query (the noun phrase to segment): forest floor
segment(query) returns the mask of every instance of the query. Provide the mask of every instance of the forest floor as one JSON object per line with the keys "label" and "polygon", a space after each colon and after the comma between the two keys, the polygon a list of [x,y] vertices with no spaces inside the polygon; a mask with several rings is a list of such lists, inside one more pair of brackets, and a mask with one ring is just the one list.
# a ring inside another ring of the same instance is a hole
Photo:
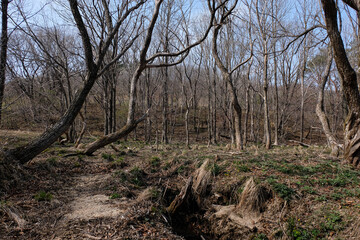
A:
{"label": "forest floor", "polygon": [[[360,171],[343,164],[340,159],[329,157],[329,150],[320,146],[277,146],[270,150],[253,145],[240,152],[230,149],[226,146],[192,145],[190,150],[180,144],[173,144],[156,146],[137,141],[120,141],[90,156],[79,155],[79,150],[69,145],[63,146],[56,144],[44,152],[24,167],[26,174],[17,186],[0,193],[0,239],[208,239],[360,239]],[[166,209],[189,179],[207,158],[211,163],[207,169],[211,174],[210,185],[204,199],[204,205],[175,216],[169,216]],[[252,177],[257,184],[271,191],[271,196],[256,217],[250,219],[244,215],[234,216],[231,206],[238,206],[246,181]],[[0,132],[0,141],[9,145],[25,141],[35,135],[28,133],[12,133],[7,132]],[[232,210],[220,213],[219,208]]]}

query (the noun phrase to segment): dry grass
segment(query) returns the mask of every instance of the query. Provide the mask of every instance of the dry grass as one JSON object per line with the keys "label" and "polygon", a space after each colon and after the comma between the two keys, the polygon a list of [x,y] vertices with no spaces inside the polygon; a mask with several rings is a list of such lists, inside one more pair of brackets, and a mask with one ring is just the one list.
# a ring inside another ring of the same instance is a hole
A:
{"label": "dry grass", "polygon": [[257,216],[265,210],[266,204],[266,203],[272,196],[271,190],[268,189],[264,186],[262,186],[258,184],[256,184],[253,177],[250,177],[245,184],[245,186],[240,198],[240,201],[237,207],[238,209],[243,215],[248,214],[252,215]]}

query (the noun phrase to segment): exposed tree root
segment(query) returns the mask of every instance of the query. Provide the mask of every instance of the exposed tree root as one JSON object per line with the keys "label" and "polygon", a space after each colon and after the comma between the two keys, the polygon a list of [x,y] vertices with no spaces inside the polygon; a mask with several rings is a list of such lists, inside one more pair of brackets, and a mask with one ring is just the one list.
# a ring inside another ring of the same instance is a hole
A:
{"label": "exposed tree root", "polygon": [[174,215],[185,208],[190,204],[189,201],[191,201],[191,187],[193,183],[193,177],[190,177],[187,181],[186,185],[183,187],[181,191],[175,198],[171,203],[169,207],[166,208],[167,212],[171,215]]}
{"label": "exposed tree root", "polygon": [[214,234],[218,236],[226,236],[226,232],[231,230],[229,229],[243,229],[244,232],[248,231],[252,231],[256,230],[256,224],[261,218],[261,213],[265,211],[266,207],[266,202],[272,197],[272,193],[266,187],[256,184],[253,178],[251,178],[245,183],[245,187],[242,193],[240,198],[240,202],[236,205],[232,205],[224,206],[214,205],[215,212],[210,218],[210,222],[212,222]]}
{"label": "exposed tree root", "polygon": [[[242,235],[246,236],[257,229],[256,224],[260,221],[262,214],[266,209],[268,200],[272,198],[272,192],[267,187],[257,184],[252,177],[246,181],[244,189],[239,199],[239,203],[235,205],[219,206],[221,205],[212,205],[213,212],[212,214],[209,207],[206,203],[209,188],[211,181],[211,173],[209,169],[210,160],[206,160],[201,167],[196,170],[192,176],[188,179],[186,184],[175,198],[167,209],[167,212],[176,219],[174,224],[193,225],[189,219],[197,217],[196,212],[207,211],[206,217],[202,217],[201,220],[197,221],[200,226],[202,221],[205,221],[209,232],[203,232],[209,236],[216,236],[217,239],[227,239],[227,236],[234,236],[241,237]],[[237,233],[234,235],[234,230]]]}

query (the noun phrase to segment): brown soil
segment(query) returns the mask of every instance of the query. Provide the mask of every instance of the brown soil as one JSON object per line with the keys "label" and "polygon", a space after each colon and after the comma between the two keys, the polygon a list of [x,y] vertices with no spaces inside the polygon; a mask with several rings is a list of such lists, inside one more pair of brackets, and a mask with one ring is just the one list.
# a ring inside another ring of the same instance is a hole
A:
{"label": "brown soil", "polygon": [[[146,145],[141,142],[118,142],[114,148],[108,147],[92,156],[75,155],[77,150],[69,146],[55,145],[25,166],[22,180],[15,186],[0,194],[0,239],[154,239],[259,239],[358,239],[359,234],[360,198],[360,174],[355,170],[343,165],[339,159],[328,157],[329,150],[321,147],[281,146],[268,151],[256,146],[248,147],[243,153],[231,150],[224,146],[192,145],[192,149],[186,149],[181,145],[176,144],[161,146],[157,152],[154,146]],[[183,188],[190,176],[200,172],[209,187],[202,194],[203,198],[194,200],[201,206],[185,209],[173,216],[169,216],[166,209]],[[199,168],[209,158],[210,164],[205,168]]]}

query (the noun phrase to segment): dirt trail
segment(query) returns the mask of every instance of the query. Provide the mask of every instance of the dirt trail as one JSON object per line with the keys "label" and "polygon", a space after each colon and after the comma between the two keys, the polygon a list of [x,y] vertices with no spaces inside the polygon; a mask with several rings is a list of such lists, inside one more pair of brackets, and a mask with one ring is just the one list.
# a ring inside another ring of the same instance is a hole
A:
{"label": "dirt trail", "polygon": [[99,190],[99,188],[107,179],[111,177],[110,174],[98,174],[96,175],[88,175],[79,177],[74,181],[78,184],[73,188],[68,191],[67,196],[74,196],[73,200],[70,204],[70,212],[65,215],[65,220],[72,219],[76,219],[87,220],[99,218],[107,218],[105,217],[113,218],[117,217],[126,211],[117,207],[109,198],[110,197],[103,194],[99,194],[93,195],[92,192]]}
{"label": "dirt trail", "polygon": [[[56,157],[56,162],[53,152],[49,151],[46,155],[29,165],[30,180],[15,189],[13,194],[8,196],[6,201],[10,209],[16,210],[17,216],[25,221],[25,225],[20,227],[8,213],[0,208],[0,239],[49,240],[82,239],[183,239],[171,232],[171,227],[159,216],[160,220],[154,221],[148,220],[160,215],[151,212],[154,202],[148,200],[151,195],[150,188],[145,186],[134,188],[116,178],[113,174],[120,170],[112,168],[112,163],[99,155],[90,157]],[[37,201],[34,196],[41,191],[51,193],[52,197],[51,201]],[[119,169],[125,173],[134,167],[129,165],[124,168]],[[120,195],[111,200],[110,196],[115,192]]]}
{"label": "dirt trail", "polygon": [[[58,192],[67,200],[62,204],[65,209],[52,235],[52,239],[103,239],[103,231],[99,231],[99,234],[90,233],[89,228],[80,227],[74,228],[77,225],[82,225],[87,222],[96,222],[97,225],[107,225],[111,228],[112,223],[120,219],[124,219],[127,211],[127,207],[131,200],[126,198],[118,199],[111,199],[103,192],[111,178],[111,173],[98,172],[94,174],[89,174],[85,173],[77,176],[72,177],[71,183]],[[106,166],[107,162],[105,160],[97,158],[98,159],[88,159],[86,162],[91,169],[92,166],[97,168]],[[69,232],[73,232],[72,236],[67,236]],[[110,234],[106,239],[113,239]]]}

